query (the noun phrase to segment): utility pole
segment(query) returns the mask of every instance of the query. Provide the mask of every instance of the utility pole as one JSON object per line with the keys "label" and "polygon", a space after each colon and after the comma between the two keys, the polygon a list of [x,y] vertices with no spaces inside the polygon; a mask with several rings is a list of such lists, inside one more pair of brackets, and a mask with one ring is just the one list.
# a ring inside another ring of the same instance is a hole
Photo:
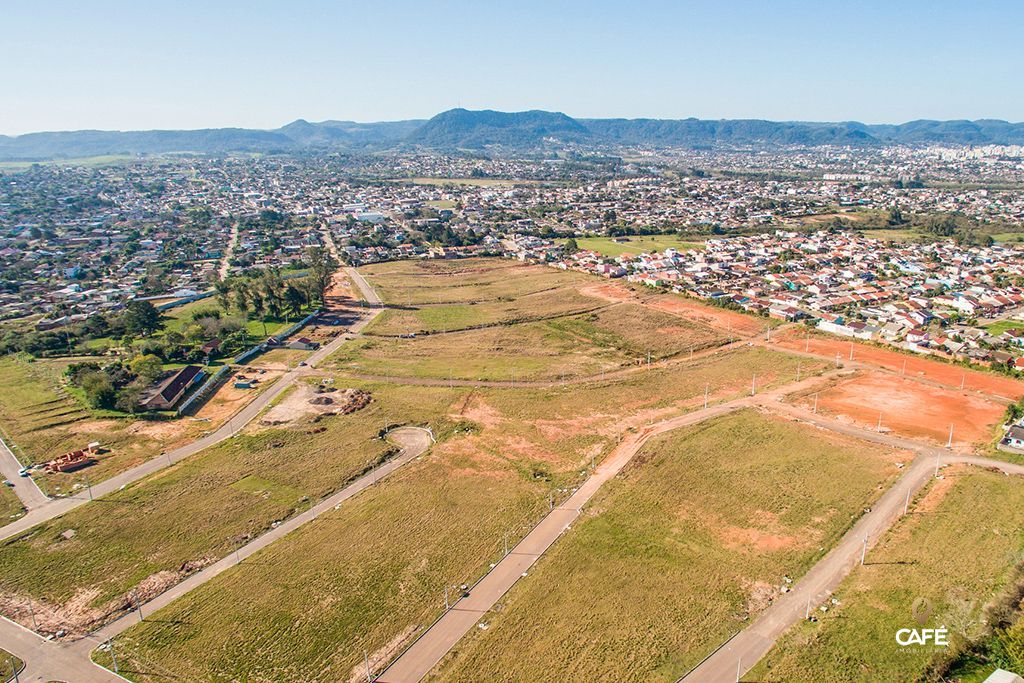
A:
{"label": "utility pole", "polygon": [[756,375],[755,373],[752,377],[751,394],[752,397],[755,394],[756,388]]}
{"label": "utility pole", "polygon": [[448,591],[448,587],[449,586],[445,585],[444,590],[444,595],[445,611],[449,611],[450,607]]}
{"label": "utility pole", "polygon": [[962,391],[965,387],[965,372],[962,376],[961,385],[960,383],[960,388]]}
{"label": "utility pole", "polygon": [[140,623],[143,621],[142,603],[137,591],[138,590],[133,590]]}
{"label": "utility pole", "polygon": [[89,498],[90,501],[92,501],[93,497],[91,489],[91,485],[88,478],[88,474],[84,474],[83,476],[86,484]]}
{"label": "utility pole", "polygon": [[508,536],[507,532],[503,535],[504,547],[504,556],[507,556],[509,551],[508,550]]}
{"label": "utility pole", "polygon": [[880,433],[881,431],[882,416],[882,412],[880,410],[877,424],[876,431]]}
{"label": "utility pole", "polygon": [[366,672],[367,682],[372,683],[371,673],[368,658],[368,654],[366,650],[364,650],[364,663],[366,668]]}
{"label": "utility pole", "polygon": [[797,382],[799,382],[801,378],[801,364],[802,363],[798,362],[797,371]]}
{"label": "utility pole", "polygon": [[813,411],[811,411],[815,414],[817,413],[818,405],[818,393],[815,393],[814,398],[814,402]]}
{"label": "utility pole", "polygon": [[866,550],[868,539],[869,538],[865,536],[863,540],[862,552],[860,564],[863,566],[865,563]]}
{"label": "utility pole", "polygon": [[741,673],[741,659],[738,659],[737,662],[736,683],[740,683]]}
{"label": "utility pole", "polygon": [[706,384],[706,386],[704,394],[704,409],[706,410],[708,406],[709,384]]}
{"label": "utility pole", "polygon": [[947,442],[946,447],[951,449],[952,447],[953,429],[954,425],[951,423],[950,427],[949,436]]}
{"label": "utility pole", "polygon": [[849,360],[850,358],[851,362],[854,358],[854,345],[851,341],[850,348]]}
{"label": "utility pole", "polygon": [[11,655],[10,662],[12,667],[13,677],[15,683],[19,683],[19,675],[14,657]]}
{"label": "utility pole", "polygon": [[908,488],[906,495],[904,509],[903,508],[903,513],[904,517],[907,514],[909,505],[910,489]]}

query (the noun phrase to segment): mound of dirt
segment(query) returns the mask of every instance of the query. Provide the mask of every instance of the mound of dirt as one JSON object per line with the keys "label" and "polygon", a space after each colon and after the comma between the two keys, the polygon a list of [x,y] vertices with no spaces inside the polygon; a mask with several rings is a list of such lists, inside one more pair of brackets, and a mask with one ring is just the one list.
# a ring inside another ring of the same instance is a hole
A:
{"label": "mound of dirt", "polygon": [[260,425],[277,426],[294,424],[307,417],[318,418],[325,415],[348,415],[363,408],[372,401],[371,393],[357,389],[348,389],[326,392],[312,385],[304,384],[298,387],[277,405],[270,409],[260,421]]}

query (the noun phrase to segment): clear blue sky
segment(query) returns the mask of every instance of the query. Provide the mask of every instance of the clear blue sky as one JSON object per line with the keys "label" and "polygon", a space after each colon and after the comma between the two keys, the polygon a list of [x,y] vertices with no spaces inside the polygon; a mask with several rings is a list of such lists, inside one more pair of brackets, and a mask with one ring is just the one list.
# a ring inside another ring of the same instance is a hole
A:
{"label": "clear blue sky", "polygon": [[1024,118],[1024,35],[1024,4],[1020,0],[754,1],[707,0],[670,2],[593,0],[586,2],[517,0],[457,2],[253,0],[11,1],[0,10],[0,33],[4,46],[0,68],[0,133],[13,134],[39,130],[185,128],[228,126],[273,128],[298,118],[370,121],[428,117],[453,106],[507,110],[550,109],[581,117],[740,118],[900,122],[916,118]]}

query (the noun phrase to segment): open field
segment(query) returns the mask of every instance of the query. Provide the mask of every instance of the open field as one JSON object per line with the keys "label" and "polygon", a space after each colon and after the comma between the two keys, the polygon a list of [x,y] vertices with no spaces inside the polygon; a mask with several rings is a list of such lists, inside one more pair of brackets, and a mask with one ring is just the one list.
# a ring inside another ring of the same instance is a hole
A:
{"label": "open field", "polygon": [[[876,428],[880,423],[883,430],[913,438],[930,440],[938,445],[946,445],[953,425],[953,442],[956,447],[969,449],[992,441],[1005,414],[1005,406],[976,394],[924,385],[911,379],[874,372],[864,372],[840,381],[826,389],[816,393],[818,411],[867,428]],[[797,402],[806,408],[814,407],[815,395],[804,395]]]}
{"label": "open field", "polygon": [[539,322],[401,339],[384,339],[365,337],[348,344],[331,358],[336,367],[362,374],[483,380],[548,380],[590,375],[638,364],[650,359],[656,360],[693,350],[699,350],[724,343],[725,335],[716,330],[636,303],[625,303],[592,313]]}
{"label": "open field", "polygon": [[362,268],[361,273],[370,281],[385,303],[401,306],[441,303],[477,303],[500,300],[512,301],[526,295],[592,281],[590,277],[580,273],[563,271],[539,265],[525,265],[512,260],[480,258],[446,261],[401,261],[369,265]]}
{"label": "open field", "polygon": [[225,384],[200,407],[194,416],[174,419],[164,416],[129,416],[107,411],[92,411],[62,389],[61,378],[67,361],[28,361],[12,356],[0,360],[0,431],[18,458],[25,464],[44,462],[69,451],[81,448],[94,441],[100,442],[104,451],[94,465],[71,473],[34,472],[33,477],[44,491],[54,496],[80,491],[88,482],[94,484],[175,447],[196,439],[218,426],[258,392],[242,393]]}
{"label": "open field", "polygon": [[20,670],[23,665],[22,660],[5,650],[0,648],[0,676],[0,680],[8,681],[14,679],[15,672]]}
{"label": "open field", "polygon": [[702,404],[705,386],[712,382],[711,401],[747,393],[752,372],[762,373],[766,383],[792,380],[798,359],[760,349],[745,349],[670,368],[656,369],[623,381],[541,389],[455,389],[458,400],[446,418],[458,431],[427,454],[347,504],[171,605],[152,620],[125,633],[117,642],[127,667],[148,673],[132,674],[133,680],[168,680],[161,670],[192,679],[348,680],[366,648],[376,668],[441,610],[444,586],[472,581],[497,557],[505,532],[514,540],[547,509],[547,494],[570,486],[593,458],[601,459],[627,431]]}
{"label": "open field", "polygon": [[636,255],[643,253],[660,252],[667,248],[674,248],[680,251],[704,248],[704,243],[683,240],[673,235],[635,235],[622,238],[629,241],[621,242],[609,237],[585,237],[576,239],[578,246],[582,249],[595,251],[603,255],[614,258],[626,254]]}
{"label": "open field", "polygon": [[311,355],[310,351],[278,347],[269,349],[246,361],[246,366],[255,368],[281,371],[293,368]]}
{"label": "open field", "polygon": [[589,311],[607,305],[604,301],[582,294],[574,287],[562,287],[528,294],[505,300],[422,306],[417,308],[392,308],[378,316],[365,332],[369,335],[396,335],[465,329],[480,326],[500,324],[505,325]]}
{"label": "open field", "polygon": [[969,369],[921,356],[878,347],[867,344],[811,333],[808,339],[805,329],[790,329],[773,336],[772,341],[783,348],[809,352],[834,361],[838,355],[840,362],[850,359],[851,348],[853,352],[853,360],[878,366],[896,372],[905,372],[907,376],[922,378],[952,387],[960,387],[963,382],[963,389],[980,391],[998,397],[1015,400],[1024,395],[1024,382],[1006,376]]}
{"label": "open field", "polygon": [[331,493],[389,453],[392,447],[375,437],[387,421],[435,422],[451,401],[452,393],[442,389],[380,387],[374,390],[374,402],[354,414],[305,421],[291,429],[251,427],[245,435],[224,442],[111,495],[38,526],[0,546],[0,588],[4,614],[25,620],[28,600],[35,600],[35,613],[41,627],[52,632],[62,627],[73,633],[126,607],[124,594],[135,587],[145,600],[190,572],[221,557],[278,521]]}
{"label": "open field", "polygon": [[[182,332],[193,320],[193,314],[200,312],[217,311],[224,315],[240,315],[236,312],[225,312],[215,296],[188,303],[163,312],[162,317],[165,327],[164,332]],[[261,320],[251,319],[246,322],[246,329],[251,336],[258,339],[275,334],[297,320],[267,318],[266,322]]]}
{"label": "open field", "polygon": [[1016,320],[1001,320],[988,325],[984,328],[991,334],[995,336],[1000,335],[1008,330],[1017,330],[1024,329],[1024,321]]}
{"label": "open field", "polygon": [[646,303],[653,308],[685,318],[693,322],[713,327],[730,335],[753,335],[779,323],[776,320],[761,318],[728,309],[711,306],[698,301],[674,294],[668,294],[650,298]]}
{"label": "open field", "polygon": [[860,230],[859,232],[866,237],[886,242],[914,242],[923,240],[924,236],[915,230],[899,229],[894,229],[890,230],[884,229],[875,229],[873,230]]}
{"label": "open field", "polygon": [[[747,410],[653,439],[619,477],[598,493],[585,515],[503,600],[495,611],[480,617],[487,630],[475,629],[437,670],[432,680],[528,680],[533,681],[674,680],[770,602],[788,577],[796,578],[823,554],[898,471],[895,462],[905,456]],[[831,484],[842,478],[842,488]]]}
{"label": "open field", "polygon": [[161,438],[166,432],[167,423],[124,417],[108,417],[99,412],[95,414],[60,388],[60,377],[64,364],[46,361],[31,362],[11,356],[0,360],[0,427],[8,444],[23,464],[44,462],[71,450],[83,448],[92,441],[99,441],[108,452],[100,457],[97,464],[77,473],[59,474],[34,473],[34,477],[43,489],[51,493],[67,492],[77,484],[81,485],[83,474],[89,476],[91,481],[98,481],[156,454],[161,448]]}
{"label": "open field", "polygon": [[20,517],[24,512],[24,507],[14,490],[4,485],[0,487],[0,525],[13,518]]}
{"label": "open field", "polygon": [[1024,524],[1024,486],[1019,478],[979,470],[955,467],[944,470],[944,478],[936,481],[914,504],[910,514],[899,521],[867,556],[866,566],[855,568],[836,593],[839,604],[825,613],[817,611],[818,623],[805,622],[792,629],[749,676],[749,680],[840,683],[917,680],[929,664],[943,656],[945,648],[932,645],[901,647],[894,642],[897,629],[948,626],[952,646],[965,634],[974,638],[983,631],[984,605],[1005,586],[1024,549],[1020,530]]}

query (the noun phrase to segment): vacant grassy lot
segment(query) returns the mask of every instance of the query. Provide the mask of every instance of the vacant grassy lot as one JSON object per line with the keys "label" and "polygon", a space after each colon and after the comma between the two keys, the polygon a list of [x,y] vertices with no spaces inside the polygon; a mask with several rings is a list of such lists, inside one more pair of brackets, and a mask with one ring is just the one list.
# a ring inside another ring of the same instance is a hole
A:
{"label": "vacant grassy lot", "polygon": [[1024,321],[1014,320],[1001,320],[986,326],[986,330],[991,334],[996,336],[1000,335],[1008,330],[1015,330],[1024,329]]}
{"label": "vacant grassy lot", "polygon": [[331,358],[335,366],[355,372],[379,375],[480,380],[550,380],[592,375],[645,362],[649,356],[655,360],[720,344],[725,335],[712,328],[638,304],[625,303],[587,314],[544,321],[414,338],[363,338],[346,345]]}
{"label": "vacant grassy lot", "polygon": [[402,261],[370,265],[361,269],[361,273],[368,279],[386,303],[401,306],[442,303],[477,303],[502,300],[511,301],[530,294],[593,280],[582,273],[562,271],[538,265],[526,265],[507,259],[476,258],[450,261]]}
{"label": "vacant grassy lot", "polygon": [[168,444],[198,433],[200,424],[153,421],[90,410],[77,400],[62,390],[60,376],[66,366],[62,363],[46,361],[30,362],[19,357],[9,356],[0,360],[0,431],[18,458],[25,464],[44,462],[69,451],[85,447],[90,442],[99,441],[108,451],[96,465],[75,473],[59,474],[34,473],[34,477],[42,488],[49,493],[69,492],[75,485],[81,486],[85,476],[94,483],[159,453]]}
{"label": "vacant grassy lot", "polygon": [[25,512],[24,508],[20,500],[14,490],[5,485],[0,487],[0,526],[11,519],[19,517]]}
{"label": "vacant grassy lot", "polygon": [[525,380],[552,379],[590,374],[615,369],[628,361],[627,357],[614,349],[597,347],[584,341],[577,342],[549,328],[543,323],[528,323],[520,325],[495,327],[449,334],[424,336],[413,339],[363,337],[345,345],[331,357],[331,363],[340,369],[381,376],[470,379],[475,380]]}
{"label": "vacant grassy lot", "polygon": [[[193,315],[205,312],[217,312],[222,315],[229,316],[239,316],[238,311],[224,311],[216,297],[208,297],[173,308],[163,312],[162,317],[165,332],[182,332],[193,320]],[[272,318],[268,317],[266,322],[254,319],[248,320],[246,327],[249,334],[253,337],[258,339],[275,334],[300,319]]]}
{"label": "vacant grassy lot", "polygon": [[632,466],[600,492],[582,519],[505,599],[496,612],[482,617],[489,629],[473,631],[433,677],[437,680],[620,680],[674,680],[738,629],[774,597],[787,576],[798,577],[832,545],[879,492],[877,486],[896,475],[895,454],[849,440],[826,437],[816,430],[746,411],[661,437],[647,446]]}
{"label": "vacant grassy lot", "polygon": [[595,251],[603,255],[614,258],[626,253],[636,255],[643,253],[659,252],[671,247],[680,251],[705,248],[703,242],[684,241],[673,235],[635,235],[624,238],[629,241],[620,242],[608,237],[595,237],[577,238],[577,244],[582,249]]}
{"label": "vacant grassy lot", "polygon": [[790,381],[797,359],[756,348],[703,360],[694,366],[652,371],[623,382],[595,383],[567,388],[462,390],[446,418],[459,430],[456,436],[439,444],[427,455],[335,511],[182,599],[118,640],[118,650],[137,673],[132,680],[168,680],[161,670],[189,680],[234,679],[299,681],[347,680],[367,649],[377,669],[394,651],[437,615],[443,604],[443,586],[468,582],[478,577],[497,556],[505,532],[513,540],[546,509],[548,493],[570,486],[593,457],[600,459],[628,430],[701,404],[705,385],[713,379],[712,400],[735,396],[749,388],[749,373],[755,371]]}
{"label": "vacant grassy lot", "polygon": [[485,325],[508,324],[530,321],[584,312],[608,305],[606,301],[584,295],[574,286],[565,286],[522,295],[512,299],[486,300],[475,302],[425,306],[387,310],[377,317],[366,330],[367,334],[392,335],[458,330]]}
{"label": "vacant grassy lot", "polygon": [[[868,556],[866,566],[856,568],[835,594],[841,604],[824,614],[818,612],[819,622],[801,624],[788,633],[750,676],[750,680],[838,682],[915,681],[934,657],[941,657],[943,648],[928,646],[899,647],[894,640],[897,629],[947,626],[953,634],[979,635],[984,604],[1001,588],[1024,549],[1024,480],[975,469],[946,470],[946,479],[938,480],[915,504],[911,514],[900,520]],[[924,617],[921,625],[915,615]]]}
{"label": "vacant grassy lot", "polygon": [[433,422],[437,426],[453,396],[445,389],[372,387],[374,402],[352,415],[325,418],[317,424],[307,422],[292,429],[256,428],[164,470],[125,489],[41,525],[0,546],[0,587],[5,597],[30,597],[41,602],[35,613],[49,613],[51,622],[74,630],[122,607],[119,597],[134,587],[152,594],[181,578],[182,571],[198,567],[222,556],[284,518],[339,489],[347,481],[379,461],[392,447],[375,437],[387,421]]}

